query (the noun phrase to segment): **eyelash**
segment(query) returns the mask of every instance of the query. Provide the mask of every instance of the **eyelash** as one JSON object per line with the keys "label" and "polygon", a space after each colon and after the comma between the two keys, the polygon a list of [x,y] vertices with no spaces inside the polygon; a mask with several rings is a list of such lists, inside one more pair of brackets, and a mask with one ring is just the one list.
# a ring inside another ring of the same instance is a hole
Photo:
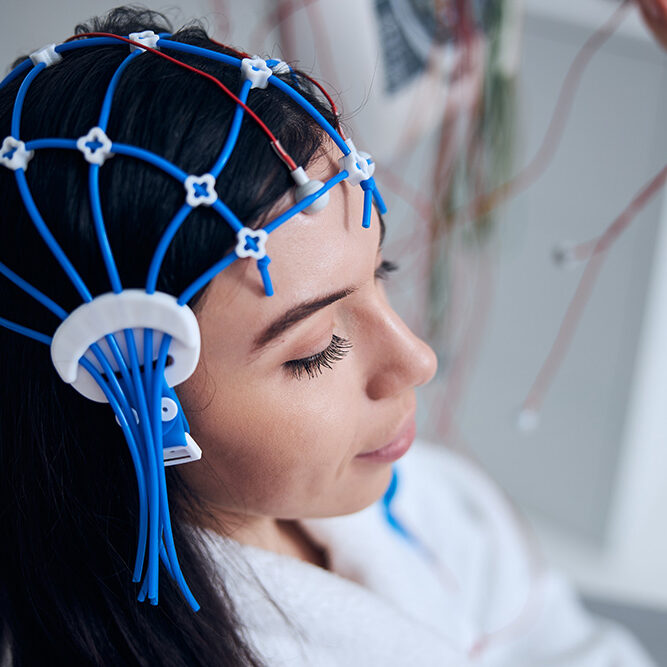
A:
{"label": "eyelash", "polygon": [[[351,341],[334,334],[328,347],[321,352],[302,359],[288,361],[284,364],[286,368],[290,370],[293,376],[297,379],[301,379],[304,373],[310,378],[314,378],[317,374],[321,375],[323,367],[331,369],[333,363],[344,358],[352,347]],[[399,269],[398,265],[394,262],[384,259],[375,272],[375,279],[388,280],[388,274]]]}
{"label": "eyelash", "polygon": [[322,374],[322,367],[332,368],[331,364],[342,359],[348,352],[352,346],[349,341],[334,334],[328,347],[321,352],[303,359],[289,361],[284,364],[292,373],[296,379],[301,379],[303,372],[307,374],[309,378],[313,378],[318,374]]}
{"label": "eyelash", "polygon": [[396,263],[389,260],[383,260],[380,265],[377,269],[375,273],[375,278],[378,278],[382,280],[388,280],[389,277],[388,274],[399,269],[399,265]]}

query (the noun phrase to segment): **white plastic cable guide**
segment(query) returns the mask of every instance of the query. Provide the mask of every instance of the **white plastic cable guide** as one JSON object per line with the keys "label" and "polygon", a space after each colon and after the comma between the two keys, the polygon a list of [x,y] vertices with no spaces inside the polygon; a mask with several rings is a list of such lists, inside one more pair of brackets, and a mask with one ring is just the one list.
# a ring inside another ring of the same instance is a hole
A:
{"label": "white plastic cable guide", "polygon": [[186,201],[189,206],[194,207],[201,205],[211,206],[218,198],[217,192],[215,188],[216,183],[215,178],[212,174],[207,173],[200,176],[194,175],[189,175],[185,180],[184,184],[186,191]]}
{"label": "white plastic cable guide", "polygon": [[[150,30],[145,30],[147,31],[131,33],[127,36],[130,40],[141,43],[150,48],[157,49],[158,45],[159,36]],[[133,44],[130,44],[130,51],[133,52],[137,50],[144,51],[146,50]]]}
{"label": "white plastic cable guide", "polygon": [[20,168],[25,171],[29,162],[34,155],[34,151],[26,151],[24,142],[18,140],[11,136],[6,136],[0,148],[0,164],[14,171]]}
{"label": "white plastic cable guide", "polygon": [[[253,229],[244,227],[237,232],[237,244],[235,248],[235,252],[239,258],[252,257],[256,259],[261,259],[266,256],[266,242],[268,238],[268,233],[262,229]],[[246,248],[248,237],[252,237],[256,242],[257,246],[257,250],[251,248]]]}
{"label": "white plastic cable guide", "polygon": [[165,368],[164,377],[169,386],[175,386],[186,380],[196,368],[200,352],[200,332],[195,315],[188,306],[178,304],[174,296],[160,292],[149,294],[139,289],[125,289],[120,294],[106,293],[76,308],[60,325],[54,334],[51,346],[51,359],[60,377],[83,395],[97,402],[107,402],[105,395],[90,374],[79,366],[79,360],[83,355],[103,374],[103,369],[89,348],[94,342],[98,344],[115,372],[119,368],[104,337],[108,334],[119,333],[115,338],[124,357],[128,359],[124,330],[132,329],[140,364],[144,363],[143,329],[154,329],[152,363],[157,357],[163,332],[172,337],[169,353],[174,362]]}
{"label": "white plastic cable guide", "polygon": [[114,156],[111,150],[112,143],[103,130],[99,127],[95,126],[89,130],[87,134],[78,138],[76,143],[77,147],[83,154],[86,160],[92,164],[103,165],[107,158]]}
{"label": "white plastic cable guide", "polygon": [[43,62],[48,67],[62,61],[62,56],[56,52],[56,44],[49,44],[31,53],[29,57],[32,62],[35,66]]}
{"label": "white plastic cable guide", "polygon": [[268,80],[273,73],[272,69],[267,65],[266,61],[258,56],[254,56],[251,58],[244,58],[241,62],[241,70],[244,77],[252,82],[251,89],[256,88],[265,89],[268,84]]}
{"label": "white plastic cable guide", "polygon": [[371,161],[371,156],[367,153],[357,150],[351,138],[345,141],[351,152],[347,155],[340,158],[339,163],[341,171],[346,169],[349,175],[346,181],[349,185],[355,186],[372,177],[375,170],[375,164]]}

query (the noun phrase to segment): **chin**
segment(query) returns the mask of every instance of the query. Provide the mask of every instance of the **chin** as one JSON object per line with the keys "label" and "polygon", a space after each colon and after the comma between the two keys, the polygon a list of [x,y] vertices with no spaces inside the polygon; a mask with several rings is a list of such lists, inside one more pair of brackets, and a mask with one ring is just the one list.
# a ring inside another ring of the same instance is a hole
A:
{"label": "chin", "polygon": [[351,514],[361,511],[370,506],[382,498],[388,487],[392,477],[392,467],[390,463],[377,465],[377,473],[371,481],[365,475],[363,480],[357,481],[354,488],[352,489],[342,497],[334,510],[325,516],[339,516]]}

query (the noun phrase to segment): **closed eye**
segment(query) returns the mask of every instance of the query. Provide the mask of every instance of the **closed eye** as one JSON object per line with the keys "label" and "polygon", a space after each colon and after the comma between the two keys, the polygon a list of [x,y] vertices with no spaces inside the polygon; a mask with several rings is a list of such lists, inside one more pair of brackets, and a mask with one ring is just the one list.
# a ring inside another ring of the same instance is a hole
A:
{"label": "closed eye", "polygon": [[398,264],[389,260],[383,260],[380,265],[375,272],[375,279],[388,280],[390,273],[398,270],[399,268]]}
{"label": "closed eye", "polygon": [[305,373],[310,379],[322,374],[322,368],[325,367],[331,369],[333,363],[342,359],[352,347],[351,343],[347,340],[334,334],[328,347],[321,352],[302,359],[294,360],[289,361],[282,365],[289,370],[292,376],[300,380]]}

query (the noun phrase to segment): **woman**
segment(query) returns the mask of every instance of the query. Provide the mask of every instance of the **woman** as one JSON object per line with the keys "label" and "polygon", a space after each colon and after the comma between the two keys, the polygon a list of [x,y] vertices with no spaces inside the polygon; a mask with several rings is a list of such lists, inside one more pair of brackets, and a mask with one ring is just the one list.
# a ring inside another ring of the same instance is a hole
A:
{"label": "woman", "polygon": [[[98,197],[122,289],[143,288],[151,274],[158,293],[187,296],[202,340],[197,369],[156,404],[187,416],[185,451],[195,459],[197,441],[204,460],[168,469],[169,511],[157,483],[148,501],[136,492],[141,469],[152,484],[161,471],[145,472],[153,454],[137,449],[149,412],[115,408],[119,429],[107,404],[92,402],[63,383],[58,357],[37,340],[0,327],[3,546],[1,591],[4,643],[13,664],[307,665],[376,664],[460,665],[610,664],[645,665],[649,662],[625,634],[593,624],[577,607],[564,584],[549,572],[537,572],[524,550],[510,512],[481,475],[452,455],[418,447],[405,458],[400,491],[390,464],[404,453],[414,438],[414,387],[430,380],[437,366],[432,350],[408,330],[388,303],[380,280],[394,267],[380,257],[384,223],[369,203],[372,174],[365,173],[366,190],[345,182],[330,188],[328,205],[320,206],[306,183],[327,182],[340,171],[338,149],[311,116],[275,87],[252,91],[247,104],[276,137],[270,143],[261,125],[244,115],[234,149],[222,159],[221,148],[233,129],[240,102],[212,87],[211,81],[153,53],[138,52],[123,70],[129,45],[113,40],[55,56],[31,83],[19,118],[15,112],[22,76],[0,89],[2,136],[81,138],[80,153],[51,146],[34,154],[13,143],[3,155],[6,167],[22,157],[31,193],[49,228],[93,296],[116,291],[106,254],[99,255]],[[1,171],[0,261],[5,269],[1,317],[37,332],[54,332],[61,320],[25,294],[17,275],[71,314],[82,300],[38,232],[19,187],[21,169]],[[197,277],[232,252],[259,250],[261,234],[239,249],[235,232],[210,206],[192,206],[153,272],[152,257],[185,196],[168,175],[122,148],[137,145],[179,166],[183,174],[202,175],[216,162],[215,194],[205,179],[190,181],[188,196],[216,197],[248,227],[259,229],[301,200],[310,205],[269,235],[271,268],[266,259],[234,261],[204,284]],[[76,32],[136,36],[171,32],[160,15],[122,8]],[[278,67],[272,74],[296,88],[328,123],[336,125],[336,114],[304,75]],[[237,91],[243,86],[238,69],[180,51],[177,57]],[[144,391],[118,367],[100,367],[109,402]],[[200,28],[187,28],[170,37],[172,57],[179,42],[240,58],[246,55],[212,43]],[[170,392],[151,379],[171,370],[162,351],[156,362],[143,365],[140,376],[150,390]],[[121,68],[103,134],[85,134],[99,123],[110,81]],[[155,420],[144,439],[168,439]],[[106,150],[103,168],[92,168],[99,150]],[[297,164],[307,168],[308,177],[295,175]],[[116,154],[103,147],[108,133]]]}

